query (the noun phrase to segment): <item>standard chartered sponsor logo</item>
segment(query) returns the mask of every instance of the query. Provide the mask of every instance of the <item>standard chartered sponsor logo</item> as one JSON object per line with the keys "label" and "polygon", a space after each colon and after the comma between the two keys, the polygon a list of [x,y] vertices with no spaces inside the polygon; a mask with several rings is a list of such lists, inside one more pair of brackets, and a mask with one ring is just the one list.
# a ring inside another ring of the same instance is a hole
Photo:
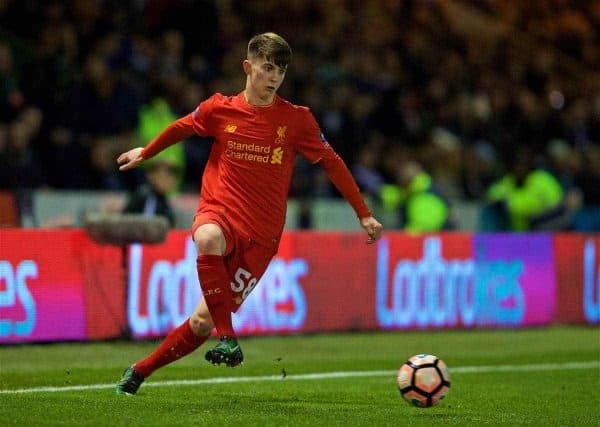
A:
{"label": "standard chartered sponsor logo", "polygon": [[273,150],[273,154],[271,160],[271,164],[282,164],[283,153],[283,149],[280,147],[278,147]]}
{"label": "standard chartered sponsor logo", "polygon": [[232,140],[228,140],[226,145],[225,156],[229,158],[237,160],[250,161],[262,163],[278,164],[282,164],[284,151],[280,146],[271,151],[271,146],[267,145],[262,145],[251,143],[240,143]]}
{"label": "standard chartered sponsor logo", "polygon": [[596,253],[595,245],[593,240],[590,239],[586,241],[584,249],[584,288],[583,303],[585,316],[588,322],[592,323],[596,323],[600,322],[600,266],[596,267],[595,263]]}
{"label": "standard chartered sponsor logo", "polygon": [[251,143],[240,143],[229,139],[226,146],[225,155],[230,158],[237,160],[252,161],[262,163],[269,163],[271,151],[271,146],[268,146]]}
{"label": "standard chartered sponsor logo", "polygon": [[444,260],[441,255],[441,240],[435,236],[424,240],[422,259],[416,261],[400,260],[390,271],[388,241],[382,238],[378,246],[376,304],[376,315],[381,327],[440,327],[455,326],[460,322],[463,326],[488,325],[517,325],[523,322],[525,310],[525,298],[519,280],[524,268],[522,260],[502,261],[489,261],[468,259],[462,260]]}

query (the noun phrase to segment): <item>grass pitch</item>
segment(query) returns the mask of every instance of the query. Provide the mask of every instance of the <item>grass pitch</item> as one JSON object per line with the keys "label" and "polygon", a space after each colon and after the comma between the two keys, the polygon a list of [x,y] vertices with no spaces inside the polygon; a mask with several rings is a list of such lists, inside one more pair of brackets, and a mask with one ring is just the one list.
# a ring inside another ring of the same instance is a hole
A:
{"label": "grass pitch", "polygon": [[[305,426],[360,425],[369,426],[506,425],[583,426],[600,424],[600,329],[589,327],[555,327],[547,329],[477,331],[397,332],[258,338],[241,338],[246,364],[237,368],[213,367],[203,360],[204,346],[197,352],[155,373],[133,397],[114,395],[114,385],[124,368],[154,349],[157,343],[111,342],[107,343],[0,346],[0,425],[180,426],[201,425],[222,426]],[[452,376],[452,386],[448,395],[437,407],[425,409],[413,408],[403,401],[395,387],[395,371],[408,357],[420,353],[432,353],[445,360]]]}

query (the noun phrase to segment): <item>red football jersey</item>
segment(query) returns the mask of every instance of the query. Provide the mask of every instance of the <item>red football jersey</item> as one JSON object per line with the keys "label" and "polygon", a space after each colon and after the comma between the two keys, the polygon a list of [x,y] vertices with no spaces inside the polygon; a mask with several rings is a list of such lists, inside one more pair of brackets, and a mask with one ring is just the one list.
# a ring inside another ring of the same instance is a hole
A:
{"label": "red football jersey", "polygon": [[327,142],[309,108],[294,105],[277,96],[270,106],[254,106],[245,101],[243,92],[230,98],[217,93],[200,104],[193,113],[173,123],[143,150],[142,155],[146,159],[153,156],[166,147],[189,136],[194,132],[202,136],[215,138],[202,180],[202,187],[198,211],[216,211],[223,215],[237,231],[263,245],[270,246],[278,242],[284,227],[288,193],[296,156],[299,152],[311,163],[320,162],[336,186],[353,207],[360,218],[369,216],[370,212],[346,166]]}
{"label": "red football jersey", "polygon": [[199,210],[208,207],[218,207],[237,230],[262,243],[271,245],[280,238],[285,223],[286,203],[296,155],[300,152],[309,162],[314,163],[325,157],[334,156],[334,152],[322,136],[320,129],[308,108],[296,106],[276,96],[273,104],[266,106],[255,106],[248,103],[241,92],[238,96],[228,97],[217,94],[202,102],[193,114],[194,128],[199,135],[214,137],[214,143],[204,172]]}

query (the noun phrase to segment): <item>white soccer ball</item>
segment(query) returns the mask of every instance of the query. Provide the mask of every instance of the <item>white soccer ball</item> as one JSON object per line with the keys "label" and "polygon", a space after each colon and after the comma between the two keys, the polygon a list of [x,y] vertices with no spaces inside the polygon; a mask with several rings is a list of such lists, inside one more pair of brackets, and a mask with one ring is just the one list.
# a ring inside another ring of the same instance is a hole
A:
{"label": "white soccer ball", "polygon": [[449,390],[450,386],[450,376],[446,364],[440,359],[434,355],[420,354],[410,358],[400,367],[397,377],[397,384],[400,392],[404,399],[412,405],[423,408],[437,405],[441,399],[445,397]]}

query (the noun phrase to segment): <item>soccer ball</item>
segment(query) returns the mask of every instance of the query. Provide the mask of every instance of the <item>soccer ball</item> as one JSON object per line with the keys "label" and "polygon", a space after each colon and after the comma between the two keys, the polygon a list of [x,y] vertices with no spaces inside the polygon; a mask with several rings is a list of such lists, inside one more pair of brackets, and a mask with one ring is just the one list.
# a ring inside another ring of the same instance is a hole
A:
{"label": "soccer ball", "polygon": [[405,400],[411,404],[418,407],[429,407],[437,405],[441,399],[443,399],[449,390],[450,386],[450,376],[446,364],[440,359],[434,355],[420,354],[410,358],[400,367],[397,377],[397,383],[399,391]]}

